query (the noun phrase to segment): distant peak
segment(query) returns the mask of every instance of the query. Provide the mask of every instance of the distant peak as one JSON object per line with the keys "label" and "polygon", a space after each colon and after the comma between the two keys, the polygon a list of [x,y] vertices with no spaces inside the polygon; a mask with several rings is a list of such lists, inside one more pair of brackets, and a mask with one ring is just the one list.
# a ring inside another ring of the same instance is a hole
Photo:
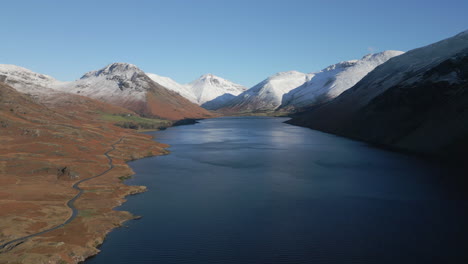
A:
{"label": "distant peak", "polygon": [[209,73],[207,74],[202,75],[199,79],[220,79],[220,77],[214,75],[214,74]]}
{"label": "distant peak", "polygon": [[273,75],[268,79],[271,79],[281,77],[295,76],[300,75],[304,75],[304,76],[307,74],[297,71],[293,70],[291,71],[279,72]]}
{"label": "distant peak", "polygon": [[13,71],[23,71],[32,72],[32,71],[23,67],[15,65],[9,64],[0,64],[0,70],[3,70],[8,71],[6,70]]}
{"label": "distant peak", "polygon": [[353,66],[354,65],[359,61],[357,60],[351,60],[347,61],[343,61],[329,66],[322,71],[331,71],[337,69],[342,69]]}
{"label": "distant peak", "polygon": [[392,57],[400,55],[404,53],[405,52],[393,50],[388,50],[381,52],[377,53],[373,53],[365,55],[361,60],[369,60],[380,57]]}
{"label": "distant peak", "polygon": [[466,31],[461,32],[454,36],[457,37],[464,37],[468,36],[468,30],[464,30]]}
{"label": "distant peak", "polygon": [[19,76],[24,74],[37,77],[38,78],[44,80],[56,80],[52,77],[44,74],[37,73],[29,69],[20,66],[9,64],[0,64],[0,73],[4,73],[6,74]]}
{"label": "distant peak", "polygon": [[87,78],[94,76],[113,75],[120,75],[125,74],[123,75],[138,73],[144,73],[137,66],[132,64],[119,62],[118,62],[107,65],[106,67],[105,67],[99,70],[86,73],[82,78],[82,79]]}
{"label": "distant peak", "polygon": [[111,72],[120,71],[137,70],[139,70],[139,68],[135,65],[127,63],[116,62],[116,63],[109,64],[109,65],[104,68],[104,70],[107,70]]}

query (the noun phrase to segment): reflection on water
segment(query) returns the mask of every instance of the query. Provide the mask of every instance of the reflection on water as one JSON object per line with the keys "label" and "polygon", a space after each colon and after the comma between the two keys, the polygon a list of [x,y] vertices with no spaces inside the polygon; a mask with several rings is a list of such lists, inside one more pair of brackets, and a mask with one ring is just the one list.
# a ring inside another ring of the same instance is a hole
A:
{"label": "reflection on water", "polygon": [[307,129],[283,124],[284,118],[220,118],[203,121],[197,125],[177,127],[154,133],[158,141],[170,144],[171,155],[140,160],[130,164],[138,175],[127,183],[149,186],[148,192],[129,199],[120,209],[144,216],[141,220],[128,222],[129,227],[112,232],[102,247],[102,253],[86,263],[319,263],[468,263],[468,204],[464,195],[454,195],[457,189],[447,179],[463,172],[431,164],[413,157],[377,149],[365,144]]}

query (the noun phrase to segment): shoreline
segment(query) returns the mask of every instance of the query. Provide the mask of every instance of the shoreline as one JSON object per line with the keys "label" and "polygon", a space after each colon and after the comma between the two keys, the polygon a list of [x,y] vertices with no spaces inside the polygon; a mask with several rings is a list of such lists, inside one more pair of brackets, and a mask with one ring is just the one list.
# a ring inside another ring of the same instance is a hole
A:
{"label": "shoreline", "polygon": [[[106,240],[108,234],[114,230],[114,229],[124,227],[124,223],[128,222],[128,221],[141,219],[144,216],[135,215],[129,211],[119,211],[114,209],[122,205],[128,200],[124,199],[127,197],[136,195],[144,193],[148,191],[147,187],[142,185],[126,185],[125,181],[133,177],[137,174],[134,173],[124,178],[126,179],[121,180],[121,184],[123,184],[128,187],[137,187],[137,189],[132,190],[128,193],[124,194],[119,199],[121,202],[112,208],[111,209],[112,211],[129,213],[129,217],[127,219],[123,219],[119,222],[117,226],[112,227],[104,234],[103,234],[101,242],[95,246],[96,252],[93,254],[87,256],[83,256],[83,260],[76,263],[81,264],[94,257],[100,253],[100,248]],[[125,165],[131,168],[128,164],[130,162],[142,159],[160,156],[167,155],[170,153],[166,149],[171,146],[167,145],[168,146],[164,148],[165,152],[150,156],[146,156],[135,159],[125,160]],[[142,134],[148,132],[154,132],[160,130],[138,130],[137,132]],[[151,140],[158,143],[153,136]]]}
{"label": "shoreline", "polygon": [[367,140],[364,138],[344,133],[340,133],[330,130],[317,128],[295,121],[294,122],[292,118],[282,123],[284,123],[289,125],[301,127],[317,131],[327,134],[332,135],[367,144],[375,148],[382,150],[398,153],[428,161],[429,162],[434,162],[442,164],[446,164],[459,167],[468,167],[466,160],[462,154],[455,151],[449,151],[441,153],[431,152],[426,152],[422,150],[406,148],[401,146],[393,145],[377,141]]}

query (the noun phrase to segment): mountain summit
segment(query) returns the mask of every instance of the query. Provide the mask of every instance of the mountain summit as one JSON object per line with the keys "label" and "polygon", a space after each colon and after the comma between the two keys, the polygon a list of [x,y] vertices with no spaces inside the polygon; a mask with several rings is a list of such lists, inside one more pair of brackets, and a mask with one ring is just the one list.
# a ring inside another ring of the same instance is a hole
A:
{"label": "mountain summit", "polygon": [[85,74],[81,77],[81,79],[92,78],[90,77],[109,76],[125,76],[126,78],[130,78],[134,76],[132,75],[139,74],[143,74],[145,73],[136,66],[132,64],[126,63],[113,63],[99,70],[95,71],[91,71]]}
{"label": "mountain summit", "polygon": [[146,93],[150,90],[154,83],[148,78],[144,72],[134,65],[125,63],[113,63],[101,69],[85,73],[80,79],[73,82],[66,83],[57,87],[57,89],[90,97],[107,102],[128,105],[140,100],[144,100]]}
{"label": "mountain summit", "polygon": [[59,81],[50,76],[34,72],[28,69],[19,66],[6,64],[0,64],[0,82],[6,83],[10,85],[20,92],[25,93],[36,95],[49,94],[55,92],[49,88],[62,84],[63,83]]}
{"label": "mountain summit", "polygon": [[[194,103],[205,106],[216,105],[224,102],[225,98],[231,98],[241,93],[247,89],[243,86],[232,82],[212,74],[207,74],[203,75],[189,84],[180,84],[170,78],[151,73],[146,74],[154,81],[173,91],[178,93],[182,96]],[[207,107],[205,108],[209,109],[211,108]]]}
{"label": "mountain summit", "polygon": [[235,96],[245,91],[246,87],[232,82],[212,74],[206,74],[189,84],[197,100],[197,103],[201,105],[207,102],[215,99],[226,94],[229,94]]}

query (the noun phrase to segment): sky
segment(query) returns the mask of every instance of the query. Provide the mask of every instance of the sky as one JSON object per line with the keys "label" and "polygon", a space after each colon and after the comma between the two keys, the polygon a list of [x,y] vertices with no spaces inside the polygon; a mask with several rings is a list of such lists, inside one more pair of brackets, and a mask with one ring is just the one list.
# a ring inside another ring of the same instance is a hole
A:
{"label": "sky", "polygon": [[0,22],[0,64],[13,64],[66,81],[78,79],[86,72],[102,68],[112,62],[125,62],[135,64],[144,71],[170,77],[181,83],[187,83],[206,73],[211,73],[249,87],[278,72],[293,70],[304,72],[314,72],[341,61],[358,59],[369,53],[391,50],[406,51],[438,41],[468,29],[468,1],[462,0],[426,1],[412,0],[374,1],[362,0],[345,1],[333,0],[229,0],[172,0],[94,1],[17,0],[2,1]]}

